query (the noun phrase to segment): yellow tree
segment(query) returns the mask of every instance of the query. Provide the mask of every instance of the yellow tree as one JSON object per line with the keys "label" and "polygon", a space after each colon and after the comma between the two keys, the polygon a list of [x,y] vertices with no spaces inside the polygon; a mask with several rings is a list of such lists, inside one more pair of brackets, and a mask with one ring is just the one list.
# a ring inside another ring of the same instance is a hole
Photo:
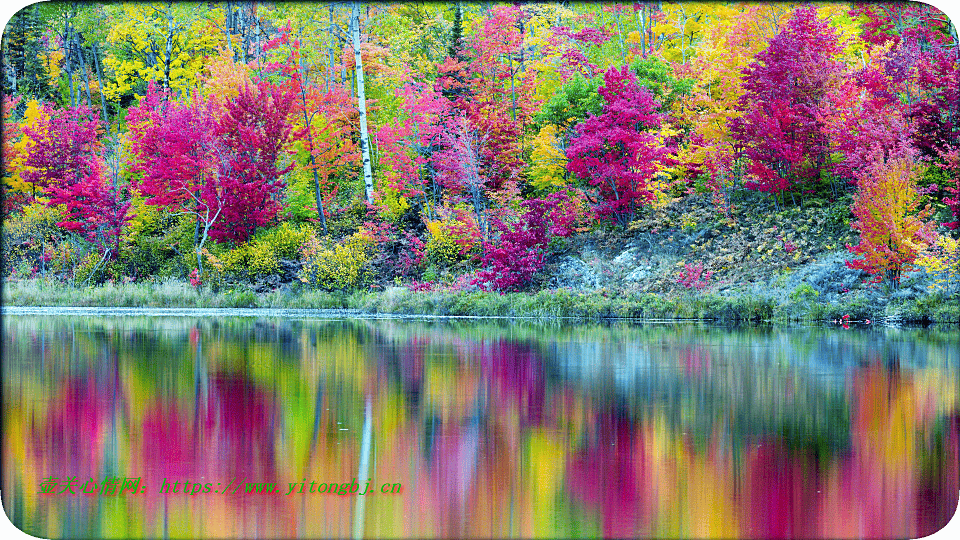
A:
{"label": "yellow tree", "polygon": [[733,140],[728,126],[731,120],[741,115],[736,106],[745,92],[742,85],[742,73],[759,52],[767,48],[769,39],[776,35],[791,13],[790,5],[774,4],[758,6],[742,5],[732,8],[717,4],[707,16],[710,21],[702,38],[695,46],[694,56],[684,64],[675,66],[676,76],[680,78],[691,78],[697,81],[689,97],[675,113],[680,125],[695,126],[689,143],[681,148],[679,157],[694,174],[704,174],[708,176],[719,202],[724,191],[735,179]]}
{"label": "yellow tree", "polygon": [[933,213],[929,206],[920,210],[921,196],[917,189],[917,166],[911,157],[896,157],[886,161],[878,160],[868,168],[869,172],[860,176],[852,210],[857,220],[851,227],[860,232],[860,243],[856,246],[848,246],[849,251],[862,257],[846,263],[850,268],[859,269],[887,280],[894,288],[898,287],[903,271],[908,270],[917,258],[934,240],[933,228],[926,220]]}
{"label": "yellow tree", "polygon": [[662,54],[665,59],[674,62],[685,63],[695,54],[695,45],[704,38],[708,24],[727,18],[735,11],[722,3],[702,2],[671,2],[663,5],[662,18],[653,27],[654,34],[664,36],[663,49]]}
{"label": "yellow tree", "polygon": [[205,4],[171,2],[159,3],[124,3],[108,6],[112,26],[106,37],[112,53],[104,58],[104,65],[114,72],[114,81],[105,85],[104,92],[108,99],[115,100],[132,90],[138,83],[156,81],[163,88],[182,93],[198,86],[207,55],[216,55],[224,40],[224,36],[210,17],[221,12],[208,10]]}
{"label": "yellow tree", "polygon": [[22,118],[19,122],[13,121],[9,117],[11,113],[10,108],[13,103],[8,98],[4,98],[3,105],[3,119],[4,191],[8,193],[22,193],[35,196],[35,186],[23,178],[23,173],[33,169],[24,164],[26,159],[35,142],[31,136],[24,131],[24,127],[30,132],[38,133],[45,128],[41,120],[41,112],[40,102],[33,100],[28,102]]}

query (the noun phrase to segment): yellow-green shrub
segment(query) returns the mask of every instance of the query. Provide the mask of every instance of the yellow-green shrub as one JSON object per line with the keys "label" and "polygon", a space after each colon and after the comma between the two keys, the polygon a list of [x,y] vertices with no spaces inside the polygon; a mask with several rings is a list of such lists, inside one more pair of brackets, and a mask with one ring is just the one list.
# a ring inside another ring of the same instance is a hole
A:
{"label": "yellow-green shrub", "polygon": [[380,215],[388,222],[395,223],[410,209],[410,205],[406,198],[401,195],[397,189],[392,188],[389,184],[385,184],[381,191],[381,196],[379,201],[381,205]]}
{"label": "yellow-green shrub", "polygon": [[[91,252],[81,259],[73,271],[73,283],[78,286],[85,284],[95,284],[103,281],[105,275],[103,272],[103,266],[101,262],[103,259],[102,255],[96,252]],[[96,269],[96,274],[93,273]]]}
{"label": "yellow-green shrub", "polygon": [[258,240],[254,240],[238,246],[224,253],[220,258],[223,274],[229,278],[239,280],[251,280],[275,274],[281,270],[278,258],[269,244]]}
{"label": "yellow-green shrub", "polygon": [[302,251],[302,267],[297,278],[302,282],[327,290],[346,290],[358,288],[369,277],[365,267],[369,259],[369,252],[373,244],[372,239],[360,233],[354,234],[331,246],[325,245],[315,238],[309,239]]}
{"label": "yellow-green shrub", "polygon": [[73,271],[75,266],[82,260],[84,252],[88,251],[88,249],[83,249],[78,242],[72,242],[68,240],[61,242],[54,247],[52,246],[48,247],[44,254],[50,259],[46,263],[48,271],[55,275],[62,276],[67,276]]}
{"label": "yellow-green shrub", "polygon": [[293,260],[298,259],[302,248],[310,238],[314,236],[313,230],[309,225],[305,224],[295,227],[286,222],[282,222],[279,226],[260,232],[256,235],[257,240],[267,245],[278,258]]}
{"label": "yellow-green shrub", "polygon": [[22,213],[11,217],[4,221],[2,229],[3,239],[3,249],[4,275],[8,274],[13,268],[40,266],[45,247],[51,247],[49,243],[63,236],[57,222],[62,221],[65,209],[62,205],[55,209],[40,203],[33,203],[24,207]]}
{"label": "yellow-green shrub", "polygon": [[430,237],[425,246],[425,254],[428,262],[441,268],[450,267],[468,258],[462,254],[464,248],[458,240],[458,236],[453,233],[448,223],[437,221],[427,222],[427,227],[430,233]]}

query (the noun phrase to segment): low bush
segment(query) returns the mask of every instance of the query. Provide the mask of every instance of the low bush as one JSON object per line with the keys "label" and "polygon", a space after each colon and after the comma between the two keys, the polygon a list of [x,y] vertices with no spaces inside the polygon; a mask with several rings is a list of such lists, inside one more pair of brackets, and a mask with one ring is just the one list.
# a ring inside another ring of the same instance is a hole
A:
{"label": "low bush", "polygon": [[348,291],[359,287],[373,277],[366,271],[372,239],[360,233],[356,233],[335,244],[324,243],[314,237],[307,241],[302,251],[302,267],[297,278],[303,283],[329,291]]}

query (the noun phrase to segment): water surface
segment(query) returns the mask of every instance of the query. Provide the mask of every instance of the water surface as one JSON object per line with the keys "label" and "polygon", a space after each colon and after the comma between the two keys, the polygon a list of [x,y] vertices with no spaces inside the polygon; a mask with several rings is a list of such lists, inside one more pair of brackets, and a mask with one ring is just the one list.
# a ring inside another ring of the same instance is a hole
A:
{"label": "water surface", "polygon": [[[3,503],[15,525],[40,537],[594,537],[920,537],[938,530],[953,516],[959,491],[957,458],[959,332],[926,329],[724,328],[694,325],[660,325],[325,319],[303,313],[241,313],[232,315],[158,312],[111,314],[91,310],[65,316],[5,312],[3,323]],[[278,483],[279,494],[246,493],[246,483]],[[355,483],[359,494],[330,494],[330,486]],[[199,493],[181,493],[184,481]]]}

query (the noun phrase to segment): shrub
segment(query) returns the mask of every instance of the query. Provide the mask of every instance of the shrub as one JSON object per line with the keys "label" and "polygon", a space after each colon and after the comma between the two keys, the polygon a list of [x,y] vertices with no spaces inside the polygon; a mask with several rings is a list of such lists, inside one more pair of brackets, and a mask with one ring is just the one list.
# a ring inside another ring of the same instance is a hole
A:
{"label": "shrub", "polygon": [[3,272],[5,276],[13,269],[19,267],[35,267],[39,269],[44,266],[43,255],[48,243],[55,243],[64,235],[56,224],[64,219],[63,208],[54,209],[39,203],[35,203],[23,207],[23,213],[4,221],[2,231],[2,248]]}
{"label": "shrub", "polygon": [[426,224],[431,237],[426,243],[424,253],[430,263],[440,268],[448,268],[468,258],[464,251],[458,236],[454,232],[454,224],[450,221],[433,221]]}
{"label": "shrub", "polygon": [[256,239],[269,247],[277,258],[291,260],[299,259],[301,247],[314,235],[313,229],[308,225],[304,224],[296,227],[284,221],[279,226],[256,233]]}
{"label": "shrub", "polygon": [[795,288],[790,294],[789,297],[793,302],[798,302],[816,299],[820,295],[809,283],[803,283]]}
{"label": "shrub", "polygon": [[495,241],[484,242],[484,254],[483,261],[486,269],[478,273],[478,282],[497,290],[519,290],[527,286],[538,271],[543,267],[545,255],[551,236],[567,236],[572,232],[571,225],[575,219],[562,204],[568,200],[564,193],[551,194],[546,199],[533,199],[521,202],[524,211],[517,223],[510,225],[497,218],[491,218],[490,223],[495,232]]}
{"label": "shrub", "polygon": [[701,292],[709,283],[709,281],[713,274],[710,270],[705,272],[702,263],[686,263],[682,272],[678,275],[677,283],[688,289],[694,289]]}
{"label": "shrub", "polygon": [[258,240],[253,240],[242,244],[225,253],[220,259],[222,263],[222,271],[225,278],[241,281],[249,281],[279,273],[280,267],[278,259],[272,248],[268,243]]}
{"label": "shrub", "polygon": [[942,235],[937,238],[936,243],[928,248],[916,261],[917,265],[924,268],[933,278],[934,283],[930,285],[930,289],[948,291],[960,290],[960,242],[947,235]]}
{"label": "shrub", "polygon": [[355,289],[371,277],[365,271],[369,257],[369,252],[373,243],[371,238],[359,233],[355,233],[334,245],[326,245],[316,238],[310,238],[301,251],[303,265],[297,278],[302,282],[329,291]]}
{"label": "shrub", "polygon": [[106,277],[104,271],[104,266],[101,262],[103,258],[101,254],[95,252],[91,252],[81,259],[73,271],[73,281],[76,286],[80,286],[86,284],[97,284],[102,282]]}

